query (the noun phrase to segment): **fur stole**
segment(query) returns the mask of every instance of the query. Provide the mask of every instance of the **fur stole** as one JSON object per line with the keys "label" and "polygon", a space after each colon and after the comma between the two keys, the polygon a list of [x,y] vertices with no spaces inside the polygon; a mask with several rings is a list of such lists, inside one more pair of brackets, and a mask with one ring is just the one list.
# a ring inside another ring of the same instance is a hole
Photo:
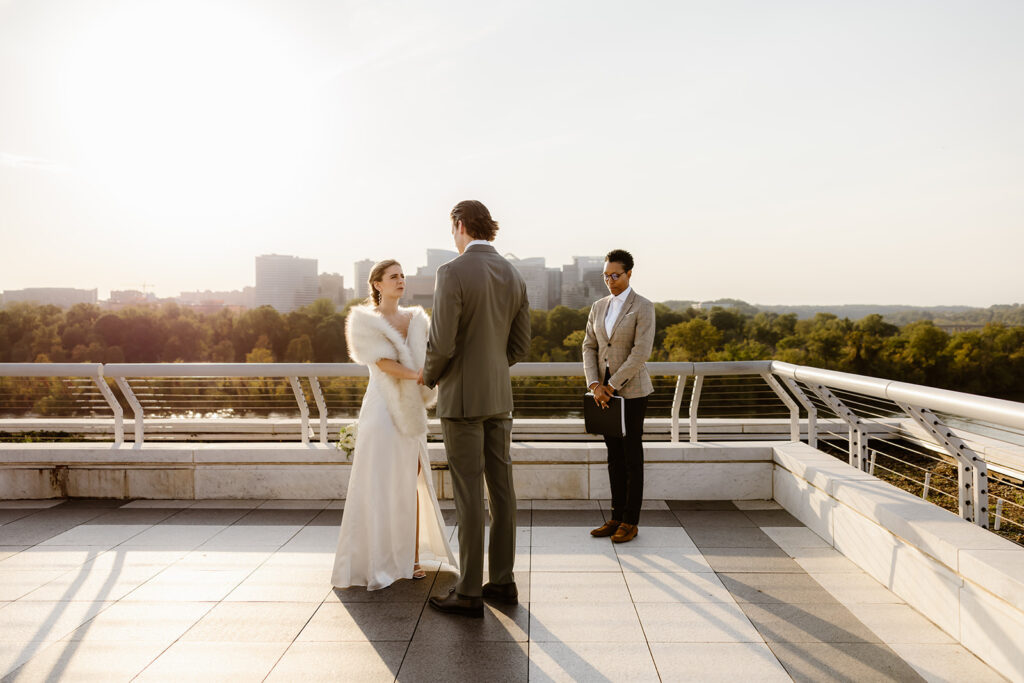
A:
{"label": "fur stole", "polygon": [[369,305],[351,307],[346,322],[346,338],[350,356],[356,362],[368,366],[371,377],[380,387],[385,398],[389,411],[398,431],[408,436],[424,436],[427,430],[426,409],[436,403],[436,391],[418,385],[412,380],[400,380],[380,370],[375,363],[382,359],[390,359],[416,371],[424,366],[430,319],[420,306],[398,308],[403,313],[412,313],[406,342],[397,330]]}

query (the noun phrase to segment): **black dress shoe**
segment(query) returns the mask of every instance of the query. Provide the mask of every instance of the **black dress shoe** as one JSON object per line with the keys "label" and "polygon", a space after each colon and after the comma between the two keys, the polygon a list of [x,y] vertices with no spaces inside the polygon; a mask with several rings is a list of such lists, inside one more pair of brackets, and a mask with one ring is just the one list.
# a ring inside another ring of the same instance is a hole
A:
{"label": "black dress shoe", "polygon": [[513,605],[518,604],[518,592],[516,584],[514,582],[506,584],[495,584],[490,582],[483,585],[482,590],[483,599]]}
{"label": "black dress shoe", "polygon": [[484,616],[483,600],[479,597],[469,597],[458,594],[453,587],[446,598],[432,597],[429,600],[429,604],[435,609],[444,613],[480,618]]}

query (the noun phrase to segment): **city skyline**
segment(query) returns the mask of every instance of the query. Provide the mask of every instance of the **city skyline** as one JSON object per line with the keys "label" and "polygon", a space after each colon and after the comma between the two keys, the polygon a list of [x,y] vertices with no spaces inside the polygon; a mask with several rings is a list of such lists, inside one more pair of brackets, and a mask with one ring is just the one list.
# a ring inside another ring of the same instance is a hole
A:
{"label": "city skyline", "polygon": [[0,279],[0,289],[59,286],[122,290],[151,285],[163,296],[199,288],[228,291],[249,280],[252,263],[236,254],[301,254],[318,259],[322,271],[349,274],[356,256],[416,263],[425,248],[451,249],[448,210],[462,198],[483,200],[500,224],[497,251],[566,264],[573,255],[626,248],[636,256],[635,288],[653,300],[734,298],[761,304],[909,303],[985,306],[1024,300],[1016,256],[1024,251],[1023,90],[1011,86],[1024,68],[1024,5],[1014,1],[809,3],[801,0],[656,1],[633,7],[611,2],[490,4],[451,0],[430,3],[305,0],[253,3],[188,0],[9,0],[0,3]]}

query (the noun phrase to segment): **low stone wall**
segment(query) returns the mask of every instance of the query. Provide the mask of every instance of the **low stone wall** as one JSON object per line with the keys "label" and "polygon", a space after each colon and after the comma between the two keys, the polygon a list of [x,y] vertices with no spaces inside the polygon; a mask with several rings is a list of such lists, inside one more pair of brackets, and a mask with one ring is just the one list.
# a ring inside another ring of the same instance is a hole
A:
{"label": "low stone wall", "polygon": [[[75,497],[185,499],[263,498],[268,499],[332,499],[345,498],[351,464],[338,449],[320,444],[234,443],[147,443],[140,446],[87,443],[37,444],[0,444],[0,499]],[[651,498],[766,499],[772,496],[772,442],[645,443],[646,471],[646,495]],[[610,499],[604,445],[597,443],[546,442],[513,442],[512,453],[517,496],[526,499]],[[441,498],[451,497],[452,490],[443,443],[429,444],[436,489]]]}
{"label": "low stone wall", "polygon": [[775,468],[773,478],[774,498],[798,519],[908,603],[996,669],[1013,680],[1024,681],[1024,549],[1011,542],[802,443],[791,443],[774,447]]}

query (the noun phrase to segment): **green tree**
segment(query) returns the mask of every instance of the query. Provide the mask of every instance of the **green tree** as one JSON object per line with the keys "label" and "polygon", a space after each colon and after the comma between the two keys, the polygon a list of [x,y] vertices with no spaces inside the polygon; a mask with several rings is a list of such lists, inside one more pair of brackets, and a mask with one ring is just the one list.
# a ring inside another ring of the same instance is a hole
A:
{"label": "green tree", "polygon": [[721,331],[704,318],[695,318],[686,322],[676,324],[668,328],[665,335],[665,347],[668,352],[668,359],[672,361],[685,361],[698,362],[708,360],[714,350],[718,348],[722,338]]}

